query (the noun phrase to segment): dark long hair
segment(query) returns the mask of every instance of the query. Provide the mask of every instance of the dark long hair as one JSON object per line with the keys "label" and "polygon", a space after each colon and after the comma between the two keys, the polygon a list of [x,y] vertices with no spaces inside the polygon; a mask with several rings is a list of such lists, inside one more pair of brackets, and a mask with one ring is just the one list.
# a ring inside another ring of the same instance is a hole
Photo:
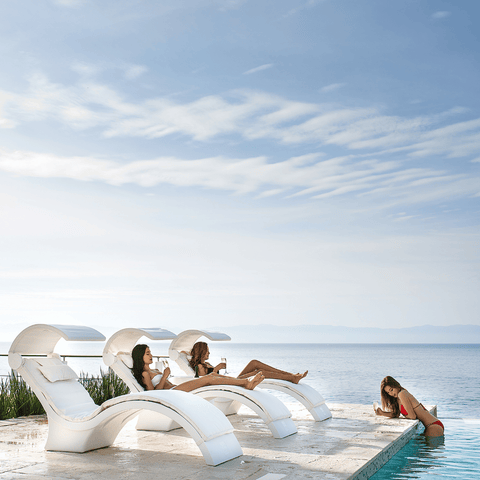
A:
{"label": "dark long hair", "polygon": [[145,352],[149,345],[143,344],[138,344],[132,349],[132,354],[133,366],[131,370],[134,377],[141,386],[146,390],[146,385],[144,384],[143,377],[144,368],[145,364],[143,359]]}
{"label": "dark long hair", "polygon": [[202,359],[206,353],[208,348],[208,347],[207,343],[203,342],[196,342],[193,346],[191,351],[190,353],[191,357],[189,361],[189,363],[193,370],[195,370],[198,365],[202,364]]}
{"label": "dark long hair", "polygon": [[381,389],[382,409],[384,410],[389,409],[393,415],[394,418],[398,418],[400,415],[400,408],[398,398],[391,396],[385,392],[385,387],[389,386],[393,388],[399,388],[399,390],[404,390],[400,383],[390,376],[386,376],[381,383]]}

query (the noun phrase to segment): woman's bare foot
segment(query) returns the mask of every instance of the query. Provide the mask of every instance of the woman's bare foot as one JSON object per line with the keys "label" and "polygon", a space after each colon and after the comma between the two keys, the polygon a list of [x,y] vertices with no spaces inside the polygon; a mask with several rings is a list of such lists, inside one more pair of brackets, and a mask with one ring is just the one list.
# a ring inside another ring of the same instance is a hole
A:
{"label": "woman's bare foot", "polygon": [[293,375],[294,379],[293,378],[292,382],[298,384],[300,380],[306,377],[308,373],[308,370],[301,374],[295,374]]}
{"label": "woman's bare foot", "polygon": [[265,379],[265,378],[262,373],[263,372],[259,372],[250,380],[248,380],[246,385],[245,388],[251,390],[252,390]]}

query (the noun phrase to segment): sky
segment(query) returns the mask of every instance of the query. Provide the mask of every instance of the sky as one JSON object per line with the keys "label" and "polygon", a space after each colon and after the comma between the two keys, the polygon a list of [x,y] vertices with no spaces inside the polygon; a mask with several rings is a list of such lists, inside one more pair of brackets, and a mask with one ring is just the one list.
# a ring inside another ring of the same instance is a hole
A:
{"label": "sky", "polygon": [[5,340],[32,323],[67,323],[112,328],[161,326],[179,332],[188,328],[219,328],[240,325],[324,325],[401,328],[422,325],[480,325],[480,61],[479,1],[353,0],[23,0],[0,3],[0,320]]}

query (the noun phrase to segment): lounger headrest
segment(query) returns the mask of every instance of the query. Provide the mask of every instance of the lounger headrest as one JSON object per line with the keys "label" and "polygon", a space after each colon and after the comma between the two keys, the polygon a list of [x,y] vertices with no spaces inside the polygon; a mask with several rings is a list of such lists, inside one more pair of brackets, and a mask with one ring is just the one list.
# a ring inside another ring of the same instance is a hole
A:
{"label": "lounger headrest", "polygon": [[62,365],[56,364],[51,365],[40,365],[39,369],[42,374],[49,382],[53,382],[69,380],[78,380],[78,376],[69,366],[64,364]]}
{"label": "lounger headrest", "polygon": [[190,365],[189,360],[192,358],[191,355],[184,351],[179,351],[176,360],[176,362],[180,367],[187,375],[191,375],[194,371]]}
{"label": "lounger headrest", "polygon": [[133,360],[131,354],[126,352],[118,352],[117,355],[118,359],[122,361],[128,368],[133,368]]}

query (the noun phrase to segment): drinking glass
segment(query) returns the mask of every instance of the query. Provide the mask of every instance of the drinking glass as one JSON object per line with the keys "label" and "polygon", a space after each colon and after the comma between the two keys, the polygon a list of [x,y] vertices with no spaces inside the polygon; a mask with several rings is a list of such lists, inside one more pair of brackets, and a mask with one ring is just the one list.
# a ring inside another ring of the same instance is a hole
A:
{"label": "drinking glass", "polygon": [[225,363],[225,370],[224,374],[227,375],[227,366],[226,368],[227,363],[227,359],[224,357],[222,357],[221,360],[222,363]]}
{"label": "drinking glass", "polygon": [[163,359],[162,361],[163,367],[163,371],[165,371],[165,369],[169,367],[169,363],[167,359]]}

